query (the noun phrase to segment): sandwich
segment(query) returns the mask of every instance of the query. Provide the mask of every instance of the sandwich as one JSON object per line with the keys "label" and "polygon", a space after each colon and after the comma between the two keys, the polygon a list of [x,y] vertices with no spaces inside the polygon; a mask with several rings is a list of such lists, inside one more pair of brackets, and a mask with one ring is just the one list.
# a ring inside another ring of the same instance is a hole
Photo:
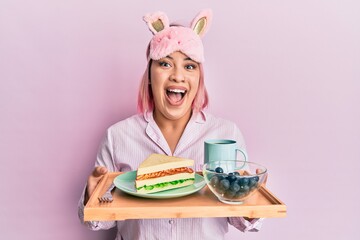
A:
{"label": "sandwich", "polygon": [[137,192],[142,193],[153,193],[182,187],[190,185],[195,182],[195,171],[190,167],[194,167],[194,160],[183,158],[170,156],[159,154],[152,154],[140,164],[137,170],[135,185]]}

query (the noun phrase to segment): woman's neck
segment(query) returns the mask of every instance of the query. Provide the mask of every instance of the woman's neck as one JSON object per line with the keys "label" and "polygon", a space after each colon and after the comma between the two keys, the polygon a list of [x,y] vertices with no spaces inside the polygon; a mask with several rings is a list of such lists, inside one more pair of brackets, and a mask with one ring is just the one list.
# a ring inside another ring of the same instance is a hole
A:
{"label": "woman's neck", "polygon": [[174,119],[169,119],[164,116],[159,112],[158,111],[154,111],[154,119],[156,123],[160,129],[168,144],[172,153],[174,153],[174,152],[179,141],[185,129],[187,124],[191,117],[192,113],[191,108],[184,116],[178,119],[172,120]]}

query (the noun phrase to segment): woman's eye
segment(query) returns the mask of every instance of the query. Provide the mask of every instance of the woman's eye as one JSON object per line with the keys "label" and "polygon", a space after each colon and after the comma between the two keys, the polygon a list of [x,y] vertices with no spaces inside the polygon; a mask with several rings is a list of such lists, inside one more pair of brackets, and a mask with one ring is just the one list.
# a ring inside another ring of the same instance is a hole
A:
{"label": "woman's eye", "polygon": [[192,70],[196,68],[196,66],[191,64],[187,65],[184,67],[189,70]]}
{"label": "woman's eye", "polygon": [[163,67],[170,67],[170,64],[166,62],[159,62],[159,65]]}

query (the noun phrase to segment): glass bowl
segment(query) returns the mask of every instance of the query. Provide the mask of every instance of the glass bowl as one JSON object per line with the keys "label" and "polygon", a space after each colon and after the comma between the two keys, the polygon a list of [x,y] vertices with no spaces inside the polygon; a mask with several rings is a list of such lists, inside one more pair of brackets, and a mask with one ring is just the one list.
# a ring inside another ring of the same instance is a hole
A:
{"label": "glass bowl", "polygon": [[229,204],[242,204],[244,200],[252,195],[262,184],[266,178],[267,173],[267,169],[259,164],[252,162],[236,160],[223,160],[219,161],[212,161],[203,165],[203,175],[208,187],[216,196],[221,202]]}

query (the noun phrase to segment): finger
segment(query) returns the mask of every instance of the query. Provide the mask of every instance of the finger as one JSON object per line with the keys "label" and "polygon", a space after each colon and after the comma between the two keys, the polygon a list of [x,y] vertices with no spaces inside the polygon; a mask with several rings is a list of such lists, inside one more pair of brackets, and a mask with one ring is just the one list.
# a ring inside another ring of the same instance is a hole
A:
{"label": "finger", "polygon": [[95,167],[93,171],[89,177],[87,183],[87,195],[90,196],[91,196],[97,185],[100,181],[103,175],[107,173],[108,171],[106,167],[98,166],[99,167]]}
{"label": "finger", "polygon": [[[269,174],[265,173],[263,184],[266,185],[268,175]],[[256,174],[258,174],[262,173],[261,169],[256,169]]]}
{"label": "finger", "polygon": [[108,170],[107,169],[107,168],[102,166],[98,166],[97,168],[96,166],[92,173],[92,176],[98,178],[96,177],[100,177],[105,174],[106,174]]}

